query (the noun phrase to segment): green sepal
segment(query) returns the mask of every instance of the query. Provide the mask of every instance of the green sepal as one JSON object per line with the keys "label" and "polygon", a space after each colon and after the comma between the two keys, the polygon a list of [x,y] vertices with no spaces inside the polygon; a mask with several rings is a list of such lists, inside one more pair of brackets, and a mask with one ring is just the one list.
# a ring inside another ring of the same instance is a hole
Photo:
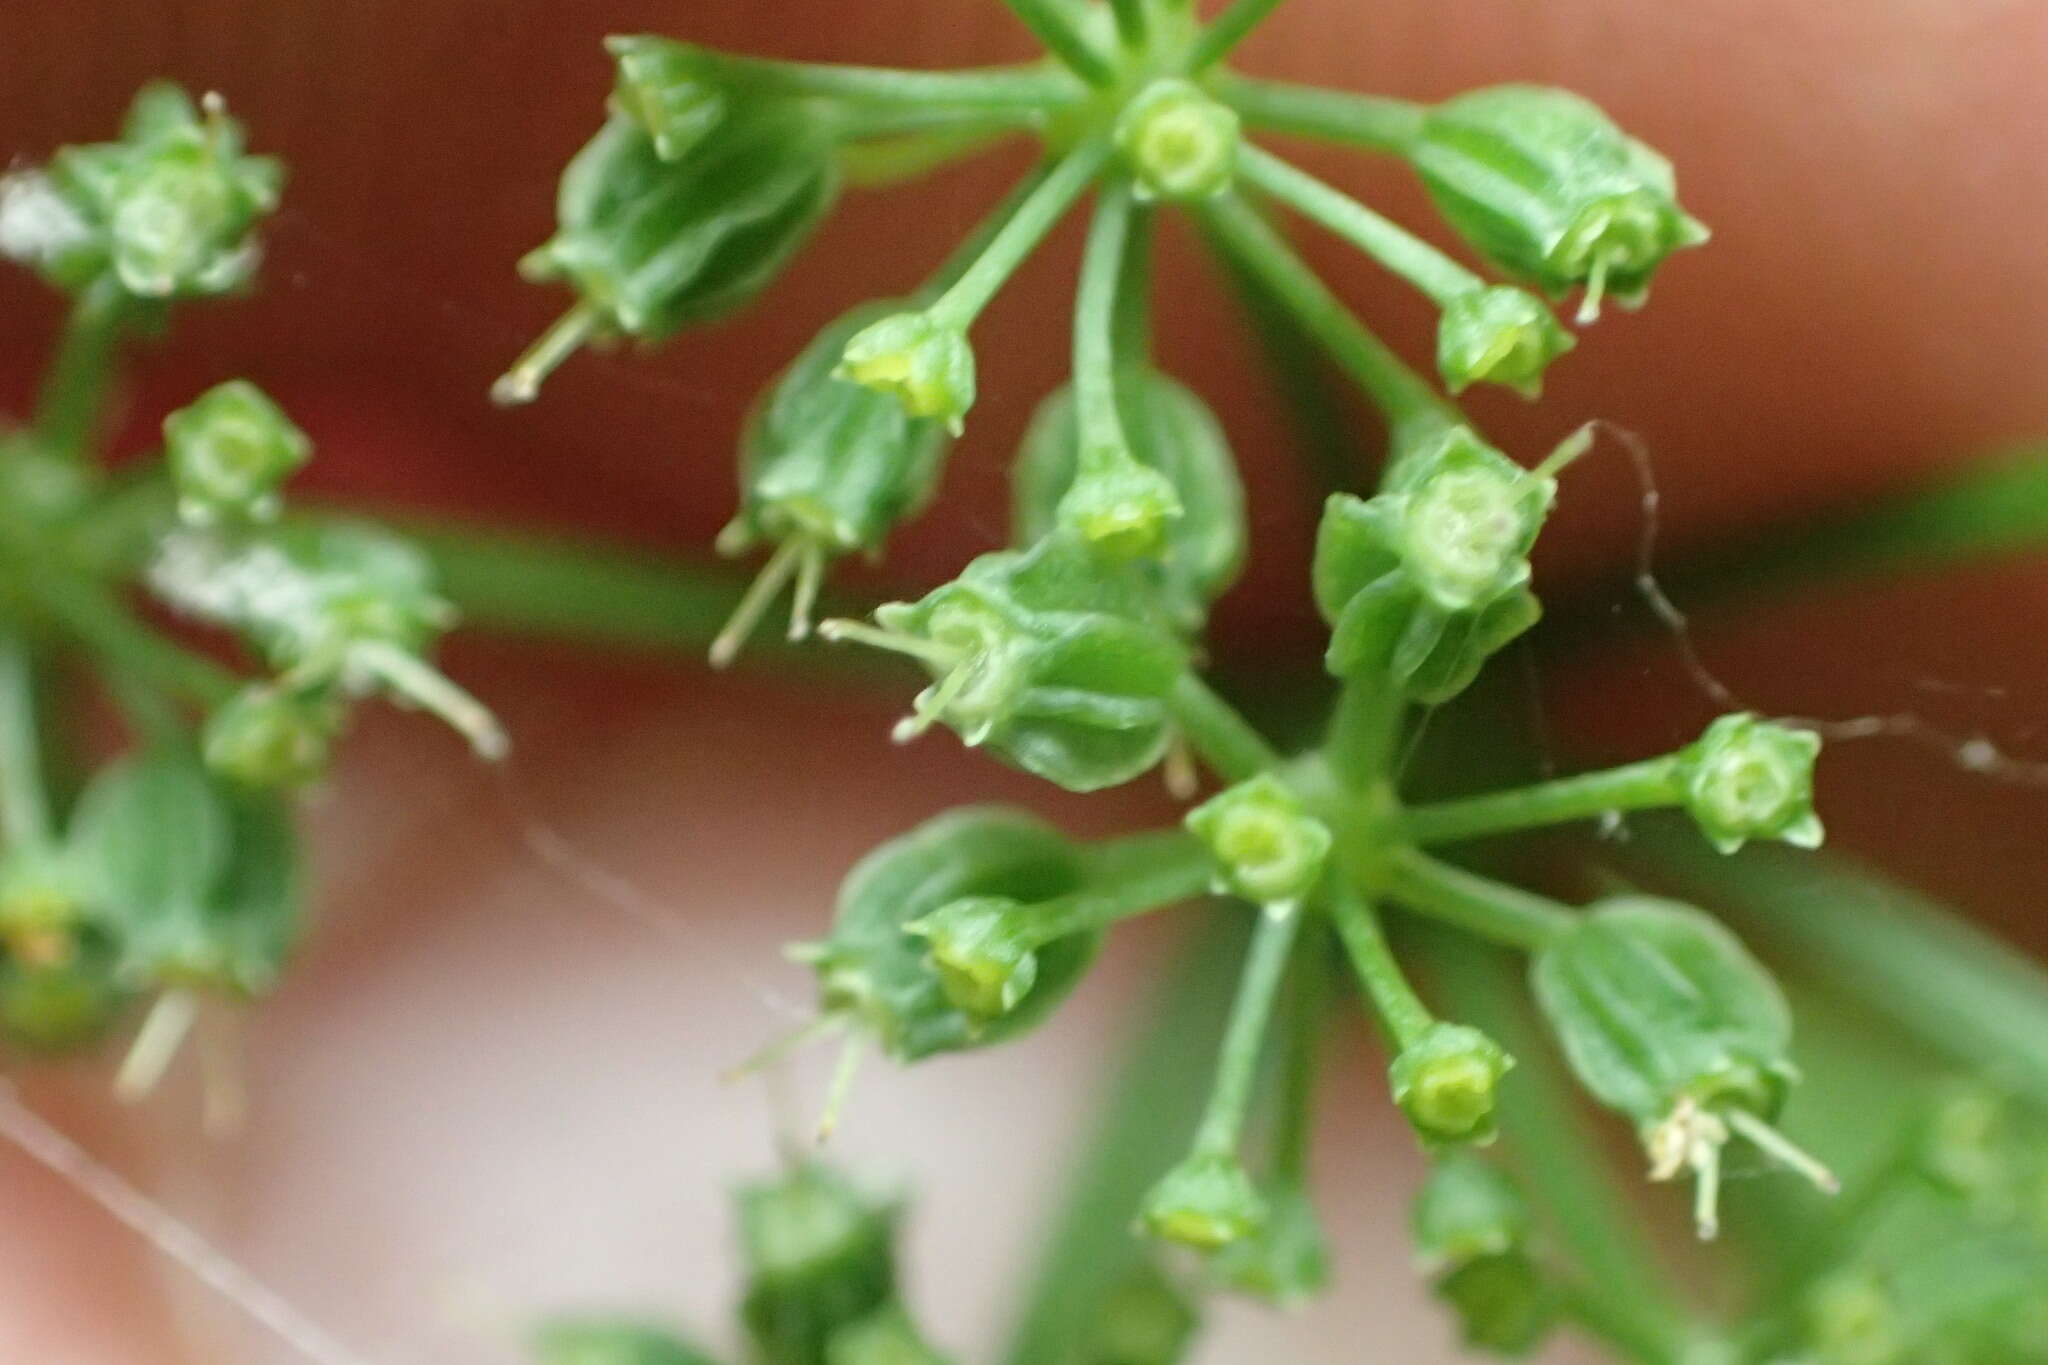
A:
{"label": "green sepal", "polygon": [[1420,1263],[1430,1271],[1453,1269],[1477,1259],[1509,1253],[1526,1247],[1532,1221],[1526,1201],[1512,1179],[1499,1167],[1468,1148],[1450,1148],[1437,1155],[1410,1211],[1412,1233]]}
{"label": "green sepal", "polygon": [[1105,1293],[1091,1315],[1084,1336],[1073,1357],[1077,1365],[1179,1365],[1188,1356],[1200,1327],[1200,1316],[1192,1298],[1165,1275],[1150,1256],[1138,1259]]}
{"label": "green sepal", "polygon": [[834,1332],[827,1343],[824,1365],[949,1365],[949,1361],[924,1338],[899,1301],[892,1301],[875,1312]]}
{"label": "green sepal", "polygon": [[1256,1235],[1268,1220],[1270,1210],[1266,1200],[1240,1161],[1231,1154],[1195,1152],[1166,1173],[1151,1189],[1142,1204],[1140,1219],[1145,1230],[1155,1238],[1207,1252],[1215,1252]]}
{"label": "green sepal", "polygon": [[894,1201],[875,1198],[822,1165],[812,1161],[774,1180],[743,1186],[737,1193],[740,1240],[747,1273],[740,1317],[763,1365],[828,1365],[827,1346],[837,1332],[874,1314],[892,1299],[896,1286],[894,1240],[899,1208]]}
{"label": "green sepal", "polygon": [[1544,303],[1526,291],[1509,286],[1489,286],[1459,294],[1444,306],[1438,326],[1437,367],[1452,394],[1461,394],[1473,384],[1484,382],[1505,386],[1532,400],[1541,395],[1543,376],[1550,363],[1575,347],[1576,341]]}
{"label": "green sepal", "polygon": [[775,105],[726,120],[672,162],[663,159],[643,126],[615,115],[564,170],[557,201],[558,231],[521,261],[521,274],[535,281],[562,280],[595,312],[598,330],[658,342],[683,327],[723,317],[748,303],[776,277],[833,203],[838,183],[829,128],[796,108]]}
{"label": "green sepal", "polygon": [[[1167,477],[1180,514],[1164,519],[1165,543],[1155,572],[1176,621],[1190,634],[1200,628],[1212,603],[1237,581],[1245,561],[1248,537],[1244,493],[1236,461],[1219,422],[1197,395],[1166,375],[1147,367],[1118,378],[1125,432],[1135,460]],[[1029,427],[1012,470],[1014,544],[1033,545],[1053,530],[1080,469],[1080,423],[1071,384],[1041,403]]]}
{"label": "green sepal", "polygon": [[756,402],[741,442],[741,508],[730,536],[736,543],[805,537],[835,554],[878,550],[891,530],[923,509],[936,491],[951,440],[942,421],[910,416],[894,398],[836,375],[848,340],[880,317],[894,315],[897,309],[884,302],[856,309],[826,327]]}
{"label": "green sepal", "polygon": [[927,311],[904,311],[887,315],[866,325],[847,340],[834,373],[838,377],[893,398],[911,418],[939,420],[955,436],[964,431],[964,420],[977,398],[977,368],[974,352],[964,331]]}
{"label": "green sepal", "polygon": [[1205,844],[1216,863],[1215,889],[1220,893],[1238,896],[1262,904],[1291,904],[1307,896],[1319,882],[1334,840],[1328,826],[1312,815],[1292,789],[1272,774],[1263,774],[1230,787],[1186,814],[1183,824]]}
{"label": "green sepal", "polygon": [[531,1335],[529,1354],[535,1365],[716,1365],[714,1358],[664,1326],[624,1319],[580,1316],[552,1319],[541,1324]]}
{"label": "green sepal", "polygon": [[1467,1347],[1503,1356],[1524,1356],[1540,1346],[1555,1325],[1559,1308],[1557,1292],[1533,1261],[1521,1252],[1474,1259],[1442,1275],[1435,1281],[1431,1292],[1451,1308],[1459,1323],[1461,1339]]}
{"label": "green sepal", "polygon": [[1329,1281],[1328,1248],[1310,1194],[1299,1181],[1288,1181],[1265,1189],[1266,1217],[1253,1234],[1224,1247],[1210,1258],[1209,1269],[1217,1283],[1282,1308],[1300,1307],[1322,1293]]}
{"label": "green sepal", "polygon": [[1392,1096],[1420,1137],[1431,1143],[1489,1142],[1495,1134],[1495,1106],[1499,1082],[1515,1062],[1498,1043],[1476,1028],[1438,1021],[1395,1056],[1388,1069]]}
{"label": "green sepal", "polygon": [[715,132],[731,114],[736,96],[714,56],[696,45],[651,35],[613,35],[604,42],[615,63],[615,83],[608,105],[615,114],[633,121],[649,137],[659,158],[676,162]]}
{"label": "green sepal", "polygon": [[1733,854],[1749,839],[1775,839],[1803,849],[1818,848],[1824,840],[1824,829],[1813,807],[1813,767],[1822,745],[1818,734],[1768,722],[1746,712],[1720,717],[1700,739],[1680,753],[1680,776],[1686,808],[1711,843],[1722,853]]}
{"label": "green sepal", "polygon": [[165,457],[177,498],[180,517],[191,524],[274,519],[281,507],[280,486],[310,458],[311,442],[274,401],[247,380],[232,380],[211,388],[192,403],[168,415],[163,424]]}
{"label": "green sepal", "polygon": [[35,192],[50,191],[72,220],[69,230],[46,229],[41,244],[21,254],[57,287],[73,292],[109,273],[133,299],[156,301],[229,293],[247,284],[259,259],[252,231],[279,204],[284,170],[276,159],[245,155],[242,127],[217,107],[202,111],[179,86],[158,82],[137,93],[119,141],[62,148],[54,155]]}
{"label": "green sepal", "polygon": [[95,916],[118,945],[123,979],[157,987],[199,986],[247,998],[272,989],[302,929],[303,903],[299,847],[287,807],[277,798],[225,789],[190,755],[164,750],[121,761],[99,774],[80,797],[69,837],[73,857],[91,880]]}
{"label": "green sepal", "polygon": [[1453,229],[1492,263],[1558,297],[1580,286],[1602,288],[1630,307],[1641,302],[1657,269],[1672,252],[1707,240],[1707,229],[1679,208],[1670,162],[1620,130],[1591,102],[1563,90],[1526,85],[1504,85],[1469,92],[1430,109],[1406,150],[1438,209]]}
{"label": "green sepal", "polygon": [[1037,950],[1034,981],[1009,1010],[994,1018],[981,1018],[960,1008],[948,994],[945,976],[931,961],[931,942],[908,928],[949,904],[969,898],[1002,897],[1030,904],[1075,891],[1083,877],[1078,853],[1065,836],[1034,817],[999,807],[971,807],[943,814],[873,850],[853,869],[840,889],[832,932],[825,941],[792,950],[816,970],[823,1010],[848,1016],[869,1030],[889,1055],[907,1063],[937,1053],[994,1044],[1020,1034],[1044,1019],[1072,988],[1094,958],[1099,934],[1066,936]]}
{"label": "green sepal", "polygon": [[971,562],[958,578],[913,603],[888,603],[874,613],[878,624],[924,662],[936,681],[918,697],[915,727],[942,720],[972,746],[984,746],[1002,760],[1071,790],[1086,792],[1126,782],[1155,766],[1166,751],[1171,731],[1168,697],[1188,666],[1187,650],[1173,630],[1155,583],[1129,566],[1107,565],[1072,532],[1057,531],[1025,550],[990,553]]}
{"label": "green sepal", "polygon": [[1736,1105],[1767,1119],[1775,1114],[1797,1073],[1790,1057],[1792,1028],[1790,1010],[1776,982],[1730,931],[1709,916],[1681,903],[1631,895],[1599,903],[1535,956],[1531,973],[1536,998],[1577,1078],[1597,1100],[1645,1125],[1662,1121],[1683,1098],[1710,1109]]}
{"label": "green sepal", "polygon": [[1116,145],[1140,199],[1185,203],[1211,199],[1228,192],[1234,183],[1241,137],[1241,120],[1238,113],[1189,80],[1167,77],[1154,80],[1126,102],[1114,130]]}

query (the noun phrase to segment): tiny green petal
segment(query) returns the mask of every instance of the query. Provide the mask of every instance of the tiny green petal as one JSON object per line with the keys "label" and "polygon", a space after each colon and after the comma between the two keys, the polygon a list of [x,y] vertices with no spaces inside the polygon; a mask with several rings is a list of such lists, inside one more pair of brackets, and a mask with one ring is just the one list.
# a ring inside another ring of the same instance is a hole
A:
{"label": "tiny green petal", "polygon": [[976,366],[973,351],[964,332],[923,313],[902,313],[885,318],[861,330],[847,343],[837,376],[895,397],[911,417],[939,419],[957,436],[976,398]]}
{"label": "tiny green petal", "polygon": [[615,60],[616,76],[610,107],[639,125],[652,140],[657,154],[665,161],[676,161],[716,130],[729,114],[733,96],[714,58],[697,46],[654,36],[624,35],[609,37],[604,44]]}
{"label": "tiny green petal", "polygon": [[1115,132],[1117,146],[1142,198],[1189,202],[1212,198],[1228,191],[1234,181],[1241,133],[1240,116],[1191,82],[1176,78],[1154,80],[1134,97],[1121,114]]}
{"label": "tiny green petal", "polygon": [[1268,1207],[1248,1173],[1233,1155],[1196,1153],[1168,1172],[1152,1189],[1142,1205],[1141,1222],[1151,1236],[1204,1251],[1216,1251],[1255,1235],[1268,1218]]}

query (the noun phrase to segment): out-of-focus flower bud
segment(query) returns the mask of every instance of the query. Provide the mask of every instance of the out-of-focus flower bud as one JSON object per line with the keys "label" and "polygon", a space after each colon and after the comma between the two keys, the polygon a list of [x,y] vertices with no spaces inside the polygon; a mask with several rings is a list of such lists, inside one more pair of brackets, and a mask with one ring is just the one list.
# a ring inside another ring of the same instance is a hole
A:
{"label": "out-of-focus flower bud", "polygon": [[1228,1153],[1195,1152],[1171,1170],[1148,1192],[1140,1217],[1147,1232],[1160,1239],[1204,1251],[1217,1251],[1255,1235],[1269,1217],[1268,1205],[1237,1157]]}
{"label": "out-of-focus flower bud", "polygon": [[1115,130],[1116,143],[1141,198],[1185,202],[1213,198],[1228,191],[1234,182],[1241,131],[1240,115],[1191,82],[1177,78],[1154,80],[1130,100],[1120,117]]}
{"label": "out-of-focus flower bud", "polygon": [[273,520],[281,507],[280,487],[311,456],[311,441],[271,399],[249,382],[235,379],[212,388],[189,405],[168,415],[163,424],[166,458],[178,500],[180,516],[199,526],[222,521]]}

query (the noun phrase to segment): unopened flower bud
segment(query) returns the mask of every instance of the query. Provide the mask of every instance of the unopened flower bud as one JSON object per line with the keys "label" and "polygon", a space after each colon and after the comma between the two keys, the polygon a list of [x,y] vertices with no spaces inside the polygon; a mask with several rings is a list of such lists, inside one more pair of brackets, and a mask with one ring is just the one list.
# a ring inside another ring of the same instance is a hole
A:
{"label": "unopened flower bud", "polygon": [[610,102],[613,110],[633,120],[648,134],[659,157],[670,162],[680,159],[714,131],[730,113],[733,95],[714,57],[697,46],[655,36],[617,34],[604,41],[616,65],[616,79]]}
{"label": "unopened flower bud", "polygon": [[976,399],[976,367],[974,353],[963,331],[927,313],[913,312],[894,314],[862,329],[848,341],[836,373],[847,380],[895,397],[909,416],[940,420],[957,436],[964,428],[964,419]]}
{"label": "unopened flower bud", "polygon": [[1078,1365],[1178,1365],[1185,1359],[1200,1324],[1194,1303],[1148,1258],[1140,1260],[1103,1296],[1074,1358]]}
{"label": "unopened flower bud", "polygon": [[280,487],[311,455],[311,441],[267,395],[245,380],[232,380],[212,388],[189,405],[170,414],[163,423],[166,459],[176,491],[180,516],[196,525],[223,520],[273,520],[281,506]]}
{"label": "unopened flower bud", "polygon": [[951,902],[905,926],[906,931],[927,939],[947,998],[967,1015],[982,1021],[996,1019],[1014,1010],[1037,981],[1037,941],[1030,931],[1028,906],[1005,897],[975,897]]}
{"label": "unopened flower bud", "polygon": [[1618,129],[1596,105],[1564,90],[1524,85],[1507,85],[1469,92],[1430,109],[1406,150],[1445,220],[1483,256],[1557,297],[1579,286],[1588,291],[1582,317],[1591,320],[1606,293],[1633,307],[1643,299],[1654,272],[1673,251],[1705,241],[1708,230],[1679,207],[1669,161]]}
{"label": "unopened flower bud", "polygon": [[1531,399],[1540,396],[1543,376],[1550,363],[1577,344],[1544,303],[1526,291],[1508,286],[1492,286],[1461,293],[1444,307],[1439,323],[1437,365],[1452,394],[1461,393],[1474,383],[1487,382],[1508,387]]}
{"label": "unopened flower bud", "polygon": [[1328,1249],[1308,1190],[1297,1180],[1288,1180],[1266,1192],[1268,1216],[1252,1235],[1222,1248],[1212,1258],[1211,1269],[1219,1281],[1234,1290],[1282,1307],[1297,1307],[1311,1300],[1328,1285]]}
{"label": "unopened flower bud", "polygon": [[1719,851],[1733,854],[1749,839],[1776,839],[1800,848],[1817,848],[1823,841],[1824,829],[1812,806],[1813,767],[1822,744],[1817,734],[1767,722],[1751,714],[1735,714],[1719,718],[1682,756],[1681,771],[1687,810]]}
{"label": "unopened flower bud", "polygon": [[1115,129],[1116,142],[1141,198],[1188,202],[1212,198],[1228,191],[1234,182],[1241,131],[1239,115],[1194,84],[1176,77],[1155,80],[1128,102]]}
{"label": "unopened flower bud", "polygon": [[1142,1225],[1154,1237],[1204,1251],[1216,1251],[1256,1234],[1268,1217],[1268,1206],[1240,1162],[1233,1155],[1196,1152],[1167,1173],[1148,1193],[1141,1211]]}
{"label": "unopened flower bud", "polygon": [[268,684],[248,685],[216,709],[208,719],[202,737],[202,752],[209,769],[229,780],[250,787],[294,788],[316,781],[326,773],[343,717],[339,700],[325,692],[300,693]]}
{"label": "unopened flower bud", "polygon": [[1510,1178],[1497,1166],[1465,1147],[1446,1151],[1435,1159],[1412,1208],[1412,1227],[1419,1260],[1431,1270],[1454,1269],[1477,1259],[1508,1254],[1524,1247],[1531,1226],[1527,1202]]}
{"label": "unopened flower bud", "polygon": [[775,1180],[742,1187],[737,1197],[741,1240],[748,1277],[740,1315],[762,1359],[822,1361],[832,1336],[888,1304],[895,1291],[894,1241],[897,1207],[894,1202],[876,1199],[819,1164],[808,1163]]}
{"label": "unopened flower bud", "polygon": [[1264,904],[1289,904],[1308,896],[1320,879],[1333,841],[1327,825],[1307,812],[1299,797],[1283,782],[1268,773],[1237,784],[1189,812],[1183,823],[1204,843],[1217,863],[1216,890]]}
{"label": "unopened flower bud", "polygon": [[1421,1137],[1432,1142],[1484,1141],[1492,1137],[1498,1082],[1513,1065],[1513,1059],[1485,1033],[1467,1026],[1436,1021],[1416,1042],[1401,1050],[1389,1067],[1392,1095]]}
{"label": "unopened flower bud", "polygon": [[1432,1292],[1451,1307],[1459,1322],[1461,1338],[1469,1348],[1512,1357],[1527,1354],[1542,1342],[1552,1328],[1558,1312],[1558,1297],[1531,1259],[1520,1252],[1478,1259],[1438,1277]]}
{"label": "unopened flower bud", "polygon": [[1166,551],[1171,525],[1184,513],[1174,485],[1164,473],[1139,462],[1126,447],[1083,453],[1080,473],[1060,501],[1056,513],[1059,523],[1072,527],[1098,552],[1117,560],[1156,559]]}

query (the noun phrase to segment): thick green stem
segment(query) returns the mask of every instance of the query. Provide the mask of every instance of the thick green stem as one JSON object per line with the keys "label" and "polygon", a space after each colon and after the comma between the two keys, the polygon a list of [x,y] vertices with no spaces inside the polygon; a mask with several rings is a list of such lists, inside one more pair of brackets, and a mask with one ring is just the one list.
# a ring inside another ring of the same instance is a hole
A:
{"label": "thick green stem", "polygon": [[1182,675],[1169,699],[1174,721],[1195,752],[1218,773],[1232,782],[1241,781],[1278,767],[1282,758],[1236,709],[1212,690],[1199,676],[1190,671]]}
{"label": "thick green stem", "polygon": [[46,845],[54,833],[54,820],[42,773],[42,738],[39,720],[36,659],[25,641],[14,633],[0,634],[0,830],[9,848]]}
{"label": "thick green stem", "polygon": [[1080,196],[1108,160],[1109,144],[1095,139],[1072,150],[1057,162],[993,235],[986,248],[929,310],[936,321],[965,331]]}
{"label": "thick green stem", "polygon": [[1371,333],[1346,307],[1264,219],[1241,199],[1231,195],[1202,210],[1212,231],[1247,270],[1263,281],[1329,351],[1387,418],[1395,444],[1424,439],[1448,427],[1466,425],[1463,415]]}
{"label": "thick green stem", "polygon": [[1232,4],[1202,32],[1188,61],[1188,71],[1198,73],[1204,71],[1220,62],[1245,38],[1272,14],[1282,0],[1233,0]]}
{"label": "thick green stem", "polygon": [[765,94],[824,97],[875,107],[893,106],[958,112],[979,111],[1039,112],[1074,104],[1086,94],[1067,74],[1038,65],[999,66],[945,71],[912,70],[839,64],[793,62],[718,54],[717,64],[739,82]]}
{"label": "thick green stem", "polygon": [[1184,902],[1205,892],[1213,873],[1213,864],[1200,842],[1182,830],[1169,830],[1132,836],[1093,846],[1087,852],[1084,884],[1079,891],[1035,905],[1031,928],[1040,945],[1077,933],[1105,929],[1122,919]]}
{"label": "thick green stem", "polygon": [[1574,924],[1576,915],[1561,903],[1438,861],[1413,848],[1397,850],[1387,862],[1387,894],[1409,910],[1457,927],[1491,942],[1527,950],[1541,949]]}
{"label": "thick green stem", "polygon": [[1249,144],[1240,150],[1239,174],[1246,182],[1346,240],[1440,305],[1445,305],[1461,294],[1485,287],[1485,280],[1447,255],[1336,188]]}
{"label": "thick green stem", "polygon": [[92,455],[107,386],[112,377],[114,354],[125,319],[128,296],[112,273],[105,273],[78,293],[69,314],[57,352],[44,379],[37,399],[33,430],[38,441],[49,450],[77,461]]}
{"label": "thick green stem", "polygon": [[1277,911],[1271,907],[1261,912],[1245,962],[1218,1060],[1214,1084],[1192,1147],[1197,1156],[1233,1156],[1248,1110],[1268,1024],[1303,915],[1297,906]]}
{"label": "thick green stem", "polygon": [[1018,129],[1013,123],[980,117],[954,122],[939,122],[927,130],[891,129],[888,134],[842,146],[837,156],[840,171],[848,184],[865,189],[880,189],[917,180],[937,170],[988,151]]}
{"label": "thick green stem", "polygon": [[1671,755],[1617,768],[1570,777],[1528,787],[1411,808],[1405,812],[1405,832],[1419,844],[1447,843],[1599,817],[1611,812],[1638,811],[1671,806],[1683,800],[1680,759]]}
{"label": "thick green stem", "polygon": [[1325,755],[1334,774],[1353,793],[1371,790],[1389,784],[1409,703],[1389,677],[1375,676],[1349,680],[1344,684],[1331,717]]}
{"label": "thick green stem", "polygon": [[1091,85],[1101,87],[1115,83],[1116,72],[1074,25],[1063,7],[1052,0],[1004,0],[1005,4],[1042,44],[1072,72]]}
{"label": "thick green stem", "polygon": [[1230,76],[1218,83],[1218,93],[1255,127],[1392,153],[1404,152],[1419,134],[1426,111],[1423,106],[1400,100],[1299,85]]}
{"label": "thick green stem", "polygon": [[1073,342],[1073,381],[1084,469],[1088,461],[1111,452],[1130,451],[1118,403],[1118,375],[1123,358],[1119,354],[1117,318],[1127,267],[1126,255],[1131,233],[1133,200],[1128,185],[1119,182],[1102,190],[1085,248],[1076,303]]}
{"label": "thick green stem", "polygon": [[1414,989],[1393,954],[1377,912],[1369,902],[1349,886],[1338,886],[1330,895],[1330,912],[1359,982],[1397,1050],[1416,1044],[1436,1019]]}

